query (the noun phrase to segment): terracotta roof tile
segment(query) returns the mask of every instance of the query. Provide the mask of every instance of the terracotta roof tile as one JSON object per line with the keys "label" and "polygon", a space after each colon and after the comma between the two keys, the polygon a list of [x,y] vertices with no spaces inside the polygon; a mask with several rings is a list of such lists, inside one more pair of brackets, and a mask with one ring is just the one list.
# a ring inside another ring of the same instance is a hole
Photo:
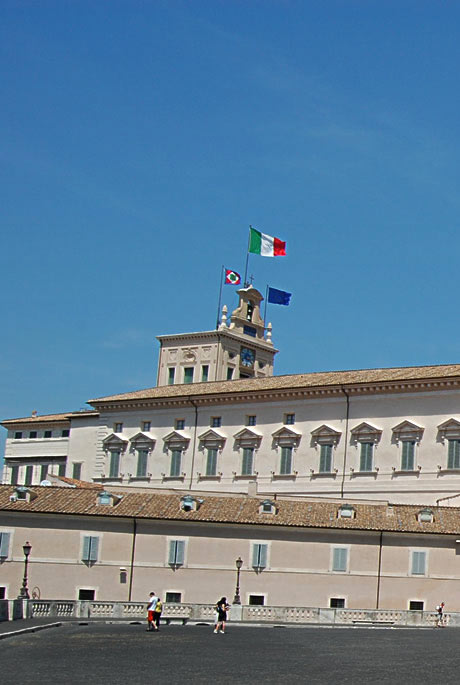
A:
{"label": "terracotta roof tile", "polygon": [[418,514],[423,507],[414,505],[395,505],[353,502],[356,515],[353,519],[342,519],[337,517],[338,510],[343,502],[288,498],[275,500],[277,514],[259,513],[260,503],[267,498],[239,495],[219,496],[203,494],[198,496],[203,500],[197,511],[185,512],[180,508],[181,493],[172,494],[156,491],[145,493],[116,491],[121,498],[115,506],[97,505],[97,494],[93,489],[35,486],[30,487],[33,499],[29,502],[21,500],[11,502],[10,497],[16,487],[3,484],[0,488],[0,511],[8,511],[113,517],[125,517],[158,520],[191,521],[230,524],[280,526],[290,527],[412,532],[460,535],[460,509],[451,507],[430,507],[434,514],[434,522],[418,522]]}

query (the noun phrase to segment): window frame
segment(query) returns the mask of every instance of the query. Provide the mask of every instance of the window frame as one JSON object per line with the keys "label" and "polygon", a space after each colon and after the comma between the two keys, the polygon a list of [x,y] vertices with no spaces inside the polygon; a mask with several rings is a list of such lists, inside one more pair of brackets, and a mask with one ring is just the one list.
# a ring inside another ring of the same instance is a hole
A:
{"label": "window frame", "polygon": [[[410,565],[409,574],[410,576],[425,577],[429,574],[427,573],[428,563],[428,550],[412,549],[410,552]],[[419,571],[418,569],[421,568],[420,561],[423,558],[423,571]]]}
{"label": "window frame", "polygon": [[187,539],[183,538],[169,537],[167,540],[167,565],[176,569],[185,566],[186,558]]}
{"label": "window frame", "polygon": [[349,546],[341,545],[333,545],[331,551],[331,572],[341,574],[349,572],[349,550],[350,552]]}
{"label": "window frame", "polygon": [[269,567],[268,556],[269,558],[269,544],[265,541],[252,541],[251,544],[250,559],[251,557],[251,567],[259,573]]}
{"label": "window frame", "polygon": [[285,425],[295,425],[296,421],[296,414],[292,412],[290,413],[286,413],[284,414],[283,423]]}
{"label": "window frame", "polygon": [[101,537],[100,535],[83,534],[82,539],[80,556],[80,560],[84,563],[88,565],[93,565],[100,559]]}

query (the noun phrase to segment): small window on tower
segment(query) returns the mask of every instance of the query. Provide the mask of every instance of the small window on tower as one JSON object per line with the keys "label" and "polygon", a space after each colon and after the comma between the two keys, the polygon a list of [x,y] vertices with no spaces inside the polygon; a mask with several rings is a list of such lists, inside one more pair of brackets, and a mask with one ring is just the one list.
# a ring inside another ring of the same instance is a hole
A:
{"label": "small window on tower", "polygon": [[247,317],[246,317],[248,321],[252,321],[252,319],[254,307],[252,302],[248,302],[247,307]]}

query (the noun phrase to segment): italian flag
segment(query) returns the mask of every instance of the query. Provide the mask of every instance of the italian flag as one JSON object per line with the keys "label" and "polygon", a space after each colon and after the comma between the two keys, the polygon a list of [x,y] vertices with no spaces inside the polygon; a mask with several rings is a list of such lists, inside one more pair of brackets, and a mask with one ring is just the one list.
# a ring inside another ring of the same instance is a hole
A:
{"label": "italian flag", "polygon": [[282,256],[286,256],[286,243],[275,237],[262,233],[251,227],[250,226],[249,252],[268,257]]}

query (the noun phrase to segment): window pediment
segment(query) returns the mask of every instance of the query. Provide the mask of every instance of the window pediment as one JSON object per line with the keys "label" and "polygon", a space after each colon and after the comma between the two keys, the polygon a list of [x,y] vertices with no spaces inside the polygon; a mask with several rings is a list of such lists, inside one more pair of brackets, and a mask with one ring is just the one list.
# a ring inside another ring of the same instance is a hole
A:
{"label": "window pediment", "polygon": [[118,450],[122,452],[125,451],[128,441],[122,438],[118,434],[113,433],[107,437],[103,440],[103,444],[104,450],[108,451],[112,450]]}
{"label": "window pediment", "polygon": [[244,428],[244,429],[235,434],[234,438],[239,447],[251,447],[255,448],[259,446],[262,440],[262,435],[254,431],[249,428]]}
{"label": "window pediment", "polygon": [[445,440],[454,439],[460,439],[460,422],[456,419],[452,418],[438,425],[438,430],[441,441],[444,443]]}
{"label": "window pediment", "polygon": [[226,440],[226,436],[214,429],[210,429],[198,436],[199,441],[202,448],[213,448],[217,449],[222,450],[225,444]]}
{"label": "window pediment", "polygon": [[272,432],[272,437],[275,444],[279,446],[291,446],[296,447],[299,445],[302,435],[302,434],[287,427],[288,426],[284,426],[273,433]]}
{"label": "window pediment", "polygon": [[168,449],[180,449],[185,450],[188,445],[190,441],[190,437],[182,431],[174,430],[163,438],[165,444]]}
{"label": "window pediment", "polygon": [[356,444],[360,442],[371,442],[375,443],[379,442],[382,434],[382,430],[372,425],[365,422],[363,422],[355,427],[350,431],[352,437],[352,441]]}
{"label": "window pediment", "polygon": [[326,424],[324,424],[311,432],[313,444],[331,444],[336,445],[339,443],[341,436],[341,432],[336,430]]}
{"label": "window pediment", "polygon": [[130,438],[130,444],[132,450],[141,449],[146,449],[150,451],[154,448],[155,444],[155,438],[144,432],[140,432]]}
{"label": "window pediment", "polygon": [[397,444],[403,440],[419,442],[423,436],[424,428],[410,421],[406,420],[396,426],[392,429],[394,438]]}

